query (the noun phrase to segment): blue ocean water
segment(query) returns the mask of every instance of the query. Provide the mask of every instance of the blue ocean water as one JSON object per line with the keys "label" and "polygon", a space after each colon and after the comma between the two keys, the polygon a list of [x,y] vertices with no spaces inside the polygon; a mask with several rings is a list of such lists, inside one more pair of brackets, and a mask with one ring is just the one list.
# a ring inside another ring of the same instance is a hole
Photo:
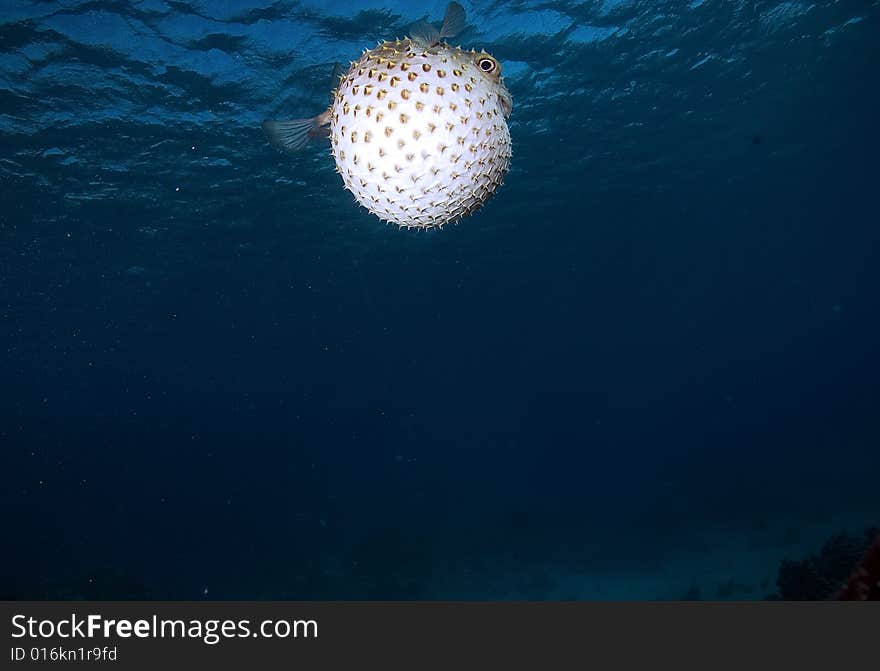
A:
{"label": "blue ocean water", "polygon": [[352,1],[5,0],[0,11],[0,492],[5,550],[0,565],[3,598],[338,598],[597,599],[761,598],[775,593],[779,562],[815,553],[828,537],[879,523],[880,363],[878,184],[880,2],[875,1],[465,0],[469,26],[455,41],[496,55],[513,98],[511,171],[498,195],[479,213],[443,230],[409,231],[385,224],[352,202],[321,143],[297,155],[278,154],[265,140],[260,120],[316,115],[326,104],[332,68],[424,18],[440,21],[446,2]]}

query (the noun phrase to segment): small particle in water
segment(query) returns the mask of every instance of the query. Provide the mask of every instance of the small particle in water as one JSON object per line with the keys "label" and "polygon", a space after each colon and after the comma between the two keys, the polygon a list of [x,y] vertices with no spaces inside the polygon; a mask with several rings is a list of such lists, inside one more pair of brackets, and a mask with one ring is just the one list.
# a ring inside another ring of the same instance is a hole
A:
{"label": "small particle in water", "polygon": [[758,145],[762,143],[763,139],[761,135],[756,135],[752,136],[751,141],[753,145]]}

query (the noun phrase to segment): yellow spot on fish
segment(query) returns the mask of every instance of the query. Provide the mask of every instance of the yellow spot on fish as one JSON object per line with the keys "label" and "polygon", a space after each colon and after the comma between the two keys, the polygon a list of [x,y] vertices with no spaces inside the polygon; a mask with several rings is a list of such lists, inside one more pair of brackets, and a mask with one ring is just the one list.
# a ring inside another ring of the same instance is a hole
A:
{"label": "yellow spot on fish", "polygon": [[[374,49],[366,51],[337,82],[329,114],[336,171],[358,202],[380,218],[406,227],[425,228],[442,226],[458,220],[481,207],[494,194],[507,171],[510,154],[510,135],[504,118],[507,93],[499,76],[489,77],[475,64],[487,54],[479,52],[468,53],[443,42],[424,48],[409,38],[381,42]],[[361,155],[352,151],[361,142]],[[348,146],[348,156],[341,149]]]}

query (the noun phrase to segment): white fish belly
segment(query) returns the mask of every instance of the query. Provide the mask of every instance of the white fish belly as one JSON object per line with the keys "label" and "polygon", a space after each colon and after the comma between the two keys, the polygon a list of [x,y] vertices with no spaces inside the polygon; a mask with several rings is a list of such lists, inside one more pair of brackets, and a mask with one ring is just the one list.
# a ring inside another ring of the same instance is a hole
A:
{"label": "white fish belly", "polygon": [[[340,84],[331,109],[331,139],[333,156],[346,188],[352,192],[359,203],[381,219],[408,227],[428,228],[454,222],[477,210],[495,193],[509,167],[511,152],[510,136],[500,100],[481,72],[464,56],[399,52],[387,48],[366,53],[349,71]],[[396,53],[396,58],[384,58],[390,53]]]}

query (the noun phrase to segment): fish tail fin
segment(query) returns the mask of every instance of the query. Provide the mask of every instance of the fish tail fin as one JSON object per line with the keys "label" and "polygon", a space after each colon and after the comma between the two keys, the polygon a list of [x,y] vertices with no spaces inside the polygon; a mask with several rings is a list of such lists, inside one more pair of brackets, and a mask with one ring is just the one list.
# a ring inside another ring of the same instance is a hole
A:
{"label": "fish tail fin", "polygon": [[271,144],[281,150],[288,152],[296,152],[302,150],[313,138],[328,137],[328,129],[322,127],[329,123],[329,113],[325,112],[320,115],[310,118],[283,121],[267,120],[262,122],[262,128],[266,133]]}

